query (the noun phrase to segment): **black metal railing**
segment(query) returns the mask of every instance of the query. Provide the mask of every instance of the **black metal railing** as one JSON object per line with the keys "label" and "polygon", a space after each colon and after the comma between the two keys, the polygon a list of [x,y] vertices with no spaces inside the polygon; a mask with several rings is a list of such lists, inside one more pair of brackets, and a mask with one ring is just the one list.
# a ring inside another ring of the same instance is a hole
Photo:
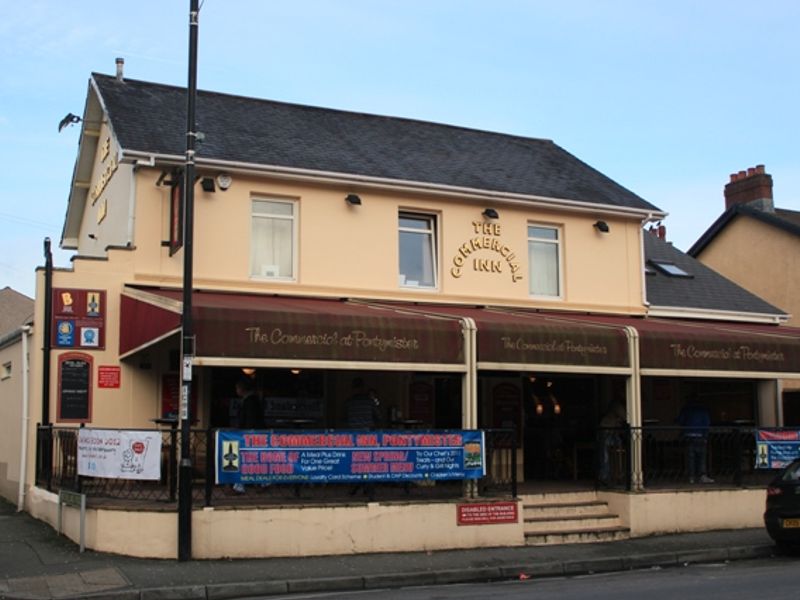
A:
{"label": "black metal railing", "polygon": [[479,480],[479,493],[483,496],[517,496],[517,434],[515,430],[509,429],[491,429],[485,430],[485,445],[486,475]]}
{"label": "black metal railing", "polygon": [[[258,504],[327,503],[351,502],[362,495],[383,500],[435,500],[460,498],[463,494],[463,481],[378,483],[357,486],[353,484],[295,484],[247,485],[245,494],[236,494],[230,486],[215,485],[215,430],[192,429],[190,433],[190,450],[193,468],[192,500],[198,505],[215,506]],[[50,490],[64,489],[84,492],[92,501],[110,504],[145,501],[163,503],[165,508],[174,510],[177,493],[178,464],[181,432],[176,428],[158,430],[161,436],[161,475],[159,480],[134,480],[79,476],[77,447],[79,427],[38,426],[37,434],[36,482],[38,486]],[[487,497],[516,495],[516,435],[510,430],[488,430],[486,434],[487,474],[479,480],[479,494]]]}
{"label": "black metal railing", "polygon": [[[710,427],[702,441],[690,436],[679,426],[648,426],[636,428],[599,428],[596,434],[594,470],[599,487],[624,490],[639,489],[637,481],[646,489],[698,486],[708,483],[729,486],[764,486],[776,472],[756,468],[756,430],[752,427]],[[244,495],[234,493],[231,486],[215,485],[214,430],[192,429],[190,447],[193,468],[193,502],[198,505],[215,506],[250,504],[334,503],[349,502],[362,494],[382,500],[431,500],[460,498],[464,492],[462,481],[376,483],[365,486],[332,483],[249,485]],[[39,426],[37,431],[36,454],[36,484],[48,490],[65,489],[85,492],[92,500],[159,502],[172,509],[176,501],[178,454],[181,432],[175,428],[161,430],[161,478],[157,481],[127,480],[79,476],[77,456],[78,427]],[[477,493],[484,497],[517,497],[518,441],[514,430],[493,429],[485,431],[486,475],[477,481]],[[691,468],[690,457],[696,462]]]}
{"label": "black metal railing", "polygon": [[634,450],[631,444],[635,438],[629,426],[614,428],[599,428],[595,450],[595,470],[598,487],[618,489],[631,489],[632,458]]}
{"label": "black metal railing", "polygon": [[714,426],[703,432],[694,432],[680,427],[662,426],[646,426],[633,431],[634,441],[641,444],[641,463],[645,487],[651,487],[713,483],[738,486],[765,485],[773,475],[773,471],[755,468],[756,460],[756,430],[752,427],[736,427]]}

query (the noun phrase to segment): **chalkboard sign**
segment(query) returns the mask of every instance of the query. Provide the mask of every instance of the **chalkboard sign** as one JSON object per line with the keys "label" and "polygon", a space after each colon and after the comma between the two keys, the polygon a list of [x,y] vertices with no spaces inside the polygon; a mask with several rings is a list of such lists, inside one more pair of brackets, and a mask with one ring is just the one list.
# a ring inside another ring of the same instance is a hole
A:
{"label": "chalkboard sign", "polygon": [[91,407],[92,385],[91,377],[92,369],[92,357],[86,354],[70,353],[59,356],[59,385],[58,408],[58,421],[76,421],[85,422],[91,420]]}

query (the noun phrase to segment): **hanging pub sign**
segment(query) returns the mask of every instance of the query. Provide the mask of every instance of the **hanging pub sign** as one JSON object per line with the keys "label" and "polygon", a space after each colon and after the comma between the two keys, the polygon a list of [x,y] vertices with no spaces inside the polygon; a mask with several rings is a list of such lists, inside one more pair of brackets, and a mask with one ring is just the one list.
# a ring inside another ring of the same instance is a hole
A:
{"label": "hanging pub sign", "polygon": [[57,422],[86,422],[91,421],[92,407],[92,368],[93,360],[90,355],[81,353],[66,353],[58,357],[58,395]]}
{"label": "hanging pub sign", "polygon": [[221,484],[248,483],[308,483],[393,482],[478,479],[486,474],[484,432],[479,430],[405,431],[317,431],[309,430],[287,431],[217,430],[216,435],[216,483]]}
{"label": "hanging pub sign", "polygon": [[52,332],[51,345],[56,348],[79,348],[83,350],[105,350],[106,290],[91,290],[58,288],[53,290],[52,303]]}

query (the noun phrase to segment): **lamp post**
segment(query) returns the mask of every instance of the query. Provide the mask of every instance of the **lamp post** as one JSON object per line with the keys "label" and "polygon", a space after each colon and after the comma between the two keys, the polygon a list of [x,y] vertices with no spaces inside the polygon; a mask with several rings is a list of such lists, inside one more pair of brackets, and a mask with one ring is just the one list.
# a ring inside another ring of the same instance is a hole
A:
{"label": "lamp post", "polygon": [[182,378],[180,410],[181,433],[178,500],[178,561],[188,561],[191,557],[192,491],[192,464],[190,450],[192,368],[195,352],[192,313],[193,263],[193,226],[195,159],[195,145],[197,134],[195,130],[195,106],[197,91],[198,0],[190,0],[189,29],[189,57],[187,99],[187,119],[184,192],[183,281],[181,366]]}

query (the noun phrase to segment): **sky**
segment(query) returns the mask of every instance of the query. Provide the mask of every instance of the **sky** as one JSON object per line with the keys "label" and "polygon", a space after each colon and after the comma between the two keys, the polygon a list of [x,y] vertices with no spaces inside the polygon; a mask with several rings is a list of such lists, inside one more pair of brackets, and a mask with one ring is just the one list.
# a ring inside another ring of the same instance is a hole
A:
{"label": "sky", "polygon": [[[668,213],[667,239],[686,251],[724,210],[723,189],[732,173],[763,163],[774,180],[775,206],[800,211],[800,3],[793,0],[659,0],[269,0],[202,0],[199,22],[198,85],[200,89],[324,107],[411,118],[550,140]],[[58,130],[58,122],[69,112],[82,114],[91,72],[115,74],[115,57],[125,58],[125,77],[186,87],[188,74],[188,0],[139,0],[130,3],[89,0],[0,0],[0,248],[0,284],[33,297],[36,267],[44,264],[43,241],[52,239],[56,267],[69,267],[72,253],[59,249],[71,178],[78,148],[79,126]]]}

